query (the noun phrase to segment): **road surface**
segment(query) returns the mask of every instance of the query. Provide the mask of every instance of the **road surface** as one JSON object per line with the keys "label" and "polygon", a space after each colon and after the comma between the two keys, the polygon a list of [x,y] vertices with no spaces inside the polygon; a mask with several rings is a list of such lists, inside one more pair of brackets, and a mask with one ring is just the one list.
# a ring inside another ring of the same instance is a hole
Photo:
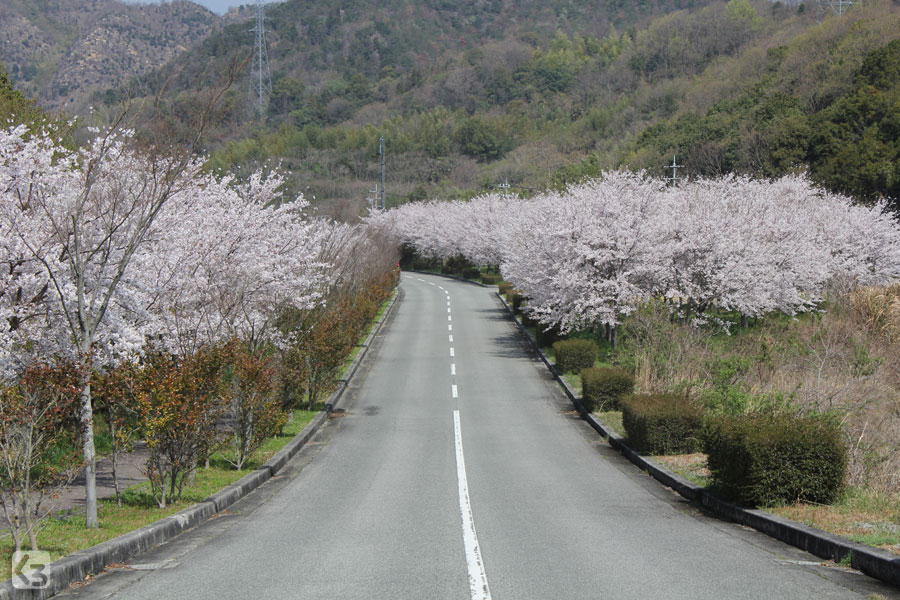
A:
{"label": "road surface", "polygon": [[802,599],[895,598],[898,592],[851,570],[820,565],[819,559],[741,527],[711,519],[630,465],[579,420],[541,364],[530,355],[490,289],[433,276],[404,273],[397,305],[344,397],[345,413],[329,422],[286,471],[222,516],[162,547],[59,597],[78,598],[221,600],[244,598],[295,599],[499,599]]}

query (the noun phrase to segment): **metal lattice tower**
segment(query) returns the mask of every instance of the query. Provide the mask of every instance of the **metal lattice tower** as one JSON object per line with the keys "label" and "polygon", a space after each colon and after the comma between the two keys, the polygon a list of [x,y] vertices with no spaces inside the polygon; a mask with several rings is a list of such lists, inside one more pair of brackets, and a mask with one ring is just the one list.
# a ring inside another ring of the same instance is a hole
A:
{"label": "metal lattice tower", "polygon": [[267,52],[265,19],[265,6],[263,0],[256,0],[256,9],[255,24],[252,30],[256,33],[256,39],[250,73],[250,96],[258,116],[262,117],[265,113],[266,103],[272,91],[271,77]]}
{"label": "metal lattice tower", "polygon": [[817,0],[817,22],[821,22],[826,12],[830,9],[832,13],[838,16],[843,16],[858,0]]}

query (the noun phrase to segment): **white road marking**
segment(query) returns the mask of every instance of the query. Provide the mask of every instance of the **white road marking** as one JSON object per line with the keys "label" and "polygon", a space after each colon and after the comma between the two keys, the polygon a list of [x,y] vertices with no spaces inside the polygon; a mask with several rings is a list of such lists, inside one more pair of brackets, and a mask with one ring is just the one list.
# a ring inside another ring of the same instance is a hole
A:
{"label": "white road marking", "polygon": [[447,312],[450,313],[451,313],[451,308],[448,307]]}
{"label": "white road marking", "polygon": [[448,315],[448,321],[452,321],[452,317]]}
{"label": "white road marking", "polygon": [[457,385],[454,384],[451,386],[452,396],[454,399],[458,398],[458,392]]}
{"label": "white road marking", "polygon": [[450,350],[450,356],[453,357],[455,356],[455,353],[454,348],[451,347]]}
{"label": "white road marking", "polygon": [[452,363],[451,366],[451,375],[456,375],[456,367],[455,363]]}
{"label": "white road marking", "polygon": [[448,331],[452,331],[452,324],[448,324]]}
{"label": "white road marking", "polygon": [[449,342],[452,343],[453,343],[453,335],[449,335],[448,338],[449,336]]}
{"label": "white road marking", "polygon": [[467,563],[471,596],[472,600],[491,600],[483,559],[480,552],[468,490],[460,426],[459,411],[455,410],[454,415],[455,442],[460,510],[462,520],[463,538]]}

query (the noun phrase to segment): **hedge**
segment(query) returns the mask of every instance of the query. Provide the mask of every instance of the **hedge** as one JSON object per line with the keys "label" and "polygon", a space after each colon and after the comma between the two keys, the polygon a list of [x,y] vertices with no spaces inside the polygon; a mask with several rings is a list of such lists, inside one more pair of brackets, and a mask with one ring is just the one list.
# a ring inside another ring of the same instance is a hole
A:
{"label": "hedge", "polygon": [[593,366],[597,358],[598,352],[598,347],[593,341],[581,339],[572,339],[555,342],[552,346],[555,354],[557,368],[561,373],[572,372],[579,372],[583,369],[588,368]]}
{"label": "hedge", "polygon": [[507,297],[510,305],[516,315],[520,314],[522,306],[526,298],[519,292],[515,290],[511,290]]}
{"label": "hedge", "polygon": [[621,400],[623,424],[630,445],[644,452],[657,455],[674,454],[683,454],[697,452],[701,446],[700,437],[703,425],[704,412],[701,406],[686,396],[677,394],[647,394],[629,396]]}
{"label": "hedge", "polygon": [[481,281],[486,285],[497,285],[500,281],[500,276],[493,274],[487,273],[481,274]]}
{"label": "hedge", "polygon": [[847,464],[847,450],[839,426],[819,417],[778,416],[724,417],[710,418],[704,426],[703,441],[714,483],[739,502],[754,506],[767,506],[800,501],[827,504],[833,502],[842,490]]}
{"label": "hedge", "polygon": [[621,410],[621,399],[632,393],[634,389],[634,378],[622,369],[611,367],[592,367],[581,370],[582,392],[582,399],[586,409],[590,412],[597,410]]}
{"label": "hedge", "polygon": [[462,277],[466,279],[475,280],[479,280],[481,277],[481,271],[477,268],[467,268],[462,269]]}
{"label": "hedge", "polygon": [[509,295],[513,288],[513,286],[510,282],[502,281],[497,284],[498,286],[498,291],[501,295],[505,296],[509,296]]}
{"label": "hedge", "polygon": [[558,341],[561,335],[557,327],[553,326],[548,326],[538,323],[536,327],[536,342],[541,347],[546,347],[551,346]]}

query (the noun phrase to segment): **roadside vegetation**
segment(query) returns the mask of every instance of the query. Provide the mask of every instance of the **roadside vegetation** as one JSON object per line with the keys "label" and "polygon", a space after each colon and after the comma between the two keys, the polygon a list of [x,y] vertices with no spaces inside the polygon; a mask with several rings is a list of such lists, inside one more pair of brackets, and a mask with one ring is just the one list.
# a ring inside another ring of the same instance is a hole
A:
{"label": "roadside vegetation", "polygon": [[[136,116],[125,106],[116,125],[99,129],[52,121],[0,76],[0,107],[9,111],[0,134],[0,318],[6,329],[0,337],[0,510],[13,550],[65,543],[60,524],[100,531],[74,536],[75,543],[108,537],[132,523],[145,522],[209,494],[264,461],[334,390],[351,354],[398,283],[393,245],[379,228],[312,215],[302,197],[289,195],[278,172],[259,172],[246,181],[206,172],[203,159],[193,153],[231,80],[225,75],[219,93],[195,98],[196,124],[175,132],[160,114]],[[147,450],[146,483],[135,490],[118,489],[118,459],[140,440]],[[55,499],[80,471],[85,474],[85,509],[78,516],[58,517]],[[112,460],[116,499],[98,503],[96,484],[98,445]],[[128,512],[152,504],[156,512]],[[99,504],[109,518],[123,521],[103,523]]]}
{"label": "roadside vegetation", "polygon": [[608,419],[632,447],[659,460],[724,498],[748,506],[759,506],[853,536],[896,552],[900,479],[900,283],[900,223],[883,205],[867,206],[816,188],[803,179],[755,180],[733,177],[668,185],[640,174],[612,172],[595,181],[523,200],[490,194],[464,202],[435,202],[404,206],[381,217],[406,247],[402,264],[475,273],[498,269],[505,279],[497,288],[592,412]]}

